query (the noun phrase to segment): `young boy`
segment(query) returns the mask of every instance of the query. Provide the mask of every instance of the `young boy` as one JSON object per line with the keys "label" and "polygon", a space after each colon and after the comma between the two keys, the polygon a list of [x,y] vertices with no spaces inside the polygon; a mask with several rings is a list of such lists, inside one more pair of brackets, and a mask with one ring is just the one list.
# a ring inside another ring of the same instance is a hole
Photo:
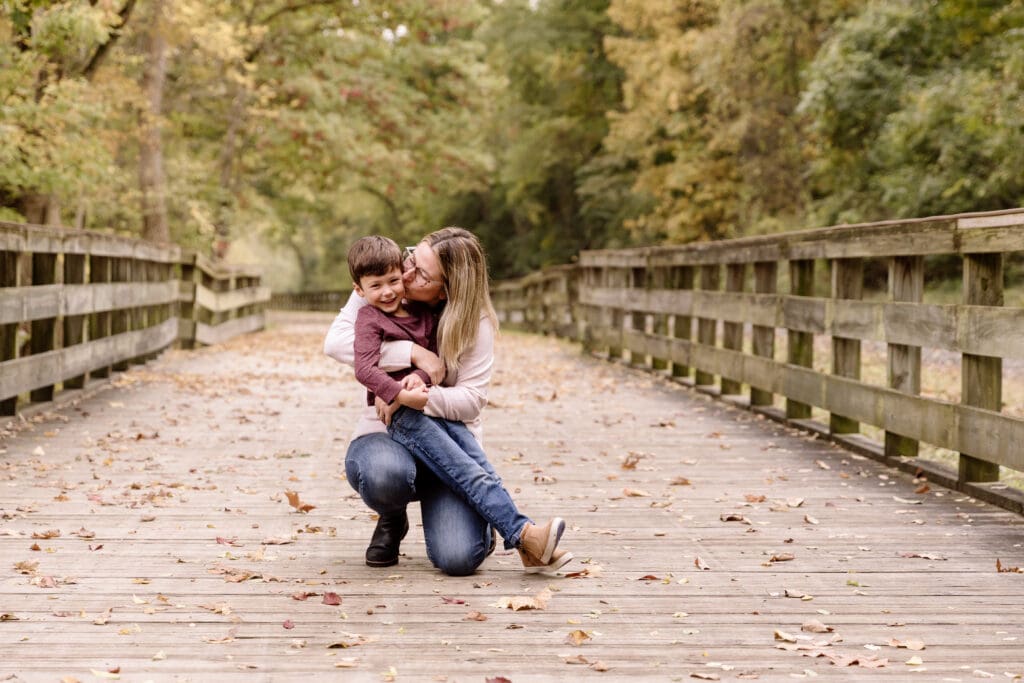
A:
{"label": "young boy", "polygon": [[384,341],[408,340],[436,353],[436,319],[427,307],[403,302],[402,252],[393,240],[380,236],[367,236],[355,241],[348,253],[348,265],[355,292],[366,299],[368,305],[360,309],[355,323],[354,352],[354,366],[356,379],[368,389],[367,400],[372,407],[377,396],[389,405],[394,401],[421,410],[426,401],[426,393],[430,378],[424,371],[410,368],[389,373],[380,369],[381,345]]}

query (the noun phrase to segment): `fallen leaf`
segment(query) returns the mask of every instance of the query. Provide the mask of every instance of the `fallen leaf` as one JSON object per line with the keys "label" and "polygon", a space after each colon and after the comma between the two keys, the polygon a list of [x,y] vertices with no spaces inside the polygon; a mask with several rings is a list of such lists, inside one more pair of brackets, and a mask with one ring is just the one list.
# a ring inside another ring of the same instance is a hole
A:
{"label": "fallen leaf", "polygon": [[337,606],[342,604],[342,599],[337,593],[328,591],[324,593],[322,600],[322,604],[332,606]]}
{"label": "fallen leaf", "polygon": [[937,554],[929,553],[905,552],[899,554],[901,558],[917,558],[929,560],[935,560],[944,561],[948,559]]}
{"label": "fallen leaf", "polygon": [[467,613],[463,620],[470,621],[485,621],[489,618],[485,615],[477,611],[472,611]]}
{"label": "fallen leaf", "polygon": [[262,540],[261,543],[264,545],[280,545],[291,544],[295,542],[295,540],[291,538],[287,537],[269,537]]}
{"label": "fallen leaf", "polygon": [[725,522],[740,522],[749,526],[752,523],[746,519],[744,515],[737,513],[721,513],[720,516],[720,521]]}
{"label": "fallen leaf", "polygon": [[465,600],[446,596],[441,596],[443,604],[455,604],[460,605],[465,604]]}
{"label": "fallen leaf", "polygon": [[623,494],[628,497],[649,497],[652,495],[645,490],[639,489],[627,488],[623,488]]}
{"label": "fallen leaf", "polygon": [[791,561],[795,559],[795,555],[791,553],[780,553],[771,555],[769,562],[773,563],[780,562]]}
{"label": "fallen leaf", "polygon": [[923,661],[921,657],[914,655],[904,663],[910,666],[919,666],[923,664]]}
{"label": "fallen leaf", "polygon": [[510,609],[514,611],[533,610],[542,610],[546,608],[548,602],[552,596],[551,590],[545,588],[534,596],[501,597],[496,604],[497,607]]}
{"label": "fallen leaf", "polygon": [[50,530],[33,532],[31,537],[35,539],[47,539],[56,538],[61,536],[61,532],[57,529],[52,529]]}
{"label": "fallen leaf", "polygon": [[315,505],[301,503],[298,492],[292,491],[284,491],[290,505],[297,511],[305,513],[310,511],[316,507]]}
{"label": "fallen leaf", "polygon": [[167,656],[162,650],[155,653],[151,659],[154,661],[161,661],[166,660]]}
{"label": "fallen leaf", "polygon": [[608,671],[610,667],[600,660],[591,663],[590,666],[591,669],[599,672],[603,672]]}
{"label": "fallen leaf", "polygon": [[690,674],[691,679],[692,678],[704,680],[710,680],[715,681],[720,680],[720,676],[716,673],[694,672]]}
{"label": "fallen leaf", "polygon": [[996,569],[998,573],[1024,573],[1024,569],[1014,566],[1002,566],[1000,559],[997,558],[996,563]]}
{"label": "fallen leaf", "polygon": [[112,680],[116,680],[120,679],[120,671],[119,666],[117,669],[106,671],[102,671],[91,669],[90,670],[93,676],[100,678]]}
{"label": "fallen leaf", "polygon": [[289,630],[294,629],[295,625],[293,621],[289,619],[288,619],[284,621],[282,625],[284,629]]}
{"label": "fallen leaf", "polygon": [[887,643],[890,647],[899,648],[903,648],[916,651],[924,650],[926,647],[923,641],[911,639],[905,641],[901,641],[897,639],[892,639]]}
{"label": "fallen leaf", "polygon": [[819,524],[819,520],[809,515],[805,515],[804,517],[804,521],[809,524],[814,525],[815,525]]}
{"label": "fallen leaf", "polygon": [[566,642],[574,646],[580,646],[585,642],[593,638],[586,632],[582,630],[577,629],[570,632],[566,637],[565,642]]}
{"label": "fallen leaf", "polygon": [[710,568],[699,555],[694,558],[694,565],[700,570],[710,570]]}
{"label": "fallen leaf", "polygon": [[680,476],[676,476],[668,483],[672,486],[690,486],[691,482],[688,478]]}
{"label": "fallen leaf", "polygon": [[573,655],[571,656],[563,656],[563,660],[566,664],[577,665],[586,665],[590,663],[588,659],[582,655]]}
{"label": "fallen leaf", "polygon": [[833,627],[828,626],[817,620],[811,620],[804,622],[801,626],[801,630],[803,631],[815,633],[829,633],[834,631]]}
{"label": "fallen leaf", "polygon": [[795,643],[797,640],[796,636],[792,635],[787,632],[779,630],[773,631],[774,639],[779,641]]}

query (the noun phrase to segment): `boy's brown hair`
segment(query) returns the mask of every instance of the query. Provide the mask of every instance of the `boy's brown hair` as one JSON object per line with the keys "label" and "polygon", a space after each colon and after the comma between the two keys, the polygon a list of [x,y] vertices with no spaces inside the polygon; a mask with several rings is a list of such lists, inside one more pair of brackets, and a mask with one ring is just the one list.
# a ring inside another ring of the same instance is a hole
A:
{"label": "boy's brown hair", "polygon": [[359,238],[349,249],[347,258],[349,270],[353,285],[360,285],[361,278],[365,276],[379,276],[387,274],[394,268],[402,268],[402,252],[396,242],[387,237],[376,235]]}

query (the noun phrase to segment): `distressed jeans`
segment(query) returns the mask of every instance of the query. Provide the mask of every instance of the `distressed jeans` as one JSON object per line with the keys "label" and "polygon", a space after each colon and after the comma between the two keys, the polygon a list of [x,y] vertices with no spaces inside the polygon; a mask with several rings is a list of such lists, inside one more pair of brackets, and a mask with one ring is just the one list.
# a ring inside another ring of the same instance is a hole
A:
{"label": "distressed jeans", "polygon": [[394,440],[403,445],[439,479],[469,502],[475,511],[494,527],[504,540],[506,550],[517,547],[523,526],[532,520],[520,513],[480,445],[464,423],[426,416],[423,412],[402,407],[394,415],[388,429]]}
{"label": "distressed jeans", "polygon": [[363,435],[350,443],[345,460],[346,478],[368,507],[382,515],[392,515],[403,511],[410,502],[418,499],[420,503],[427,556],[433,565],[445,574],[459,576],[472,574],[486,558],[491,539],[490,525],[464,499],[439,480],[430,470],[419,464],[410,452],[385,432]]}

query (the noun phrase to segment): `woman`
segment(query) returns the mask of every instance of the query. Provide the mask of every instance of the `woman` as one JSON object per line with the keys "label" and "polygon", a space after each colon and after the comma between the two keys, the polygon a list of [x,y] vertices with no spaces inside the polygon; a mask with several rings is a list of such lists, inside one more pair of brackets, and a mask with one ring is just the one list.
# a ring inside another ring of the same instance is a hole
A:
{"label": "woman", "polygon": [[[367,565],[381,567],[397,564],[400,542],[408,531],[407,503],[420,500],[428,557],[446,575],[471,575],[493,548],[491,522],[502,533],[507,548],[518,547],[526,572],[549,571],[564,565],[572,555],[556,549],[565,524],[557,518],[541,528],[519,513],[479,445],[482,411],[491,374],[497,318],[490,301],[484,255],[476,236],[461,228],[445,228],[430,234],[407,255],[403,276],[406,299],[427,304],[439,311],[438,332],[439,355],[405,340],[382,344],[380,368],[391,371],[413,365],[428,372],[433,381],[423,413],[405,408],[395,415],[391,438],[384,424],[392,422],[394,406],[370,406],[357,423],[345,460],[348,481],[380,518],[366,552]],[[353,362],[354,320],[365,301],[353,293],[331,326],[324,343],[324,353],[350,366]]]}

